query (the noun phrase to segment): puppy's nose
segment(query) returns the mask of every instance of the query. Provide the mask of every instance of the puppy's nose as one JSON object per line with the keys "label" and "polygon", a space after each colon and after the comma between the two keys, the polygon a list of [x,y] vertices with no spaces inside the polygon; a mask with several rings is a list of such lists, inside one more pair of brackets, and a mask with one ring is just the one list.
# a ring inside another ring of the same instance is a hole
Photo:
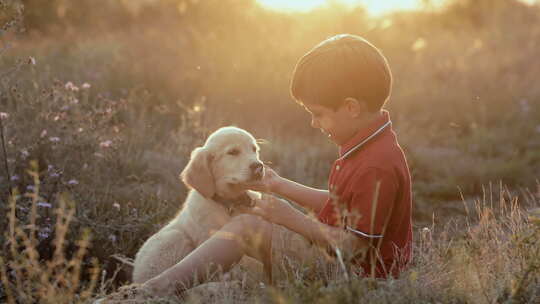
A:
{"label": "puppy's nose", "polygon": [[252,172],[252,178],[257,179],[261,179],[264,173],[263,172],[263,168],[264,170],[263,164],[259,162],[255,162],[250,165],[250,168]]}
{"label": "puppy's nose", "polygon": [[252,163],[249,167],[251,170],[256,171],[261,170],[262,168],[262,164],[258,162],[254,162],[256,163]]}
{"label": "puppy's nose", "polygon": [[255,162],[250,165],[250,169],[254,172],[258,172],[262,170],[263,166],[263,164],[259,162]]}

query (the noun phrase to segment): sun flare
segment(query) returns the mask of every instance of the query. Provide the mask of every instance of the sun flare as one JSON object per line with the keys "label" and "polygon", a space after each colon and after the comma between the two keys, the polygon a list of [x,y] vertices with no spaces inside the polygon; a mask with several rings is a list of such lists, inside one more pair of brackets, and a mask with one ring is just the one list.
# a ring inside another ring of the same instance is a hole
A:
{"label": "sun flare", "polygon": [[[331,2],[334,2],[352,7],[359,6],[364,6],[371,14],[378,15],[397,10],[411,10],[420,8],[421,1],[417,0],[338,0],[334,0]],[[295,1],[287,0],[257,0],[262,6],[272,10],[288,12],[306,12],[323,6],[327,4],[332,1],[327,0],[293,0]]]}

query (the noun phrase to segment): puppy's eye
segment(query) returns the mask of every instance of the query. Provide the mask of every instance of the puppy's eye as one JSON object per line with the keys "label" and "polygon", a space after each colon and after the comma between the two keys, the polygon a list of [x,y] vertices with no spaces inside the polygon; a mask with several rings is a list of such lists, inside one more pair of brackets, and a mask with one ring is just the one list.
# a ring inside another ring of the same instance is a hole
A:
{"label": "puppy's eye", "polygon": [[241,153],[240,152],[238,149],[232,149],[228,151],[227,154],[230,155],[235,156]]}

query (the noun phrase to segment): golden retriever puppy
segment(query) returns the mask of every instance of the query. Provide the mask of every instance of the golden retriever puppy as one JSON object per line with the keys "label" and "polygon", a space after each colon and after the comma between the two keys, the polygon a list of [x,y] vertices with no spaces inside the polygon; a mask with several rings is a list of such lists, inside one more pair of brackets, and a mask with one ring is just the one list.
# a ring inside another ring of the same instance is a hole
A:
{"label": "golden retriever puppy", "polygon": [[145,242],[136,255],[134,264],[133,283],[143,283],[161,273],[181,260],[223,226],[236,214],[235,207],[239,205],[250,206],[252,198],[260,198],[260,193],[245,190],[241,184],[262,178],[264,174],[264,167],[259,158],[259,148],[253,136],[246,131],[235,127],[223,127],[211,134],[203,146],[197,148],[192,152],[190,161],[180,175],[183,182],[191,189],[182,208],[175,218]]}

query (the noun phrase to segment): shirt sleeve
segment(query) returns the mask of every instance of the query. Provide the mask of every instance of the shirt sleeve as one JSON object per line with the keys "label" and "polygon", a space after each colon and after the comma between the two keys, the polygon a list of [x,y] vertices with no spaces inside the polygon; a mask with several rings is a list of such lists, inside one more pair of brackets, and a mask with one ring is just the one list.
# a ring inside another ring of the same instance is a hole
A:
{"label": "shirt sleeve", "polygon": [[351,191],[352,195],[348,205],[348,213],[345,225],[345,229],[359,236],[369,238],[382,238],[387,224],[390,219],[398,191],[398,183],[396,175],[390,172],[377,168],[369,168],[360,172],[355,176]]}

